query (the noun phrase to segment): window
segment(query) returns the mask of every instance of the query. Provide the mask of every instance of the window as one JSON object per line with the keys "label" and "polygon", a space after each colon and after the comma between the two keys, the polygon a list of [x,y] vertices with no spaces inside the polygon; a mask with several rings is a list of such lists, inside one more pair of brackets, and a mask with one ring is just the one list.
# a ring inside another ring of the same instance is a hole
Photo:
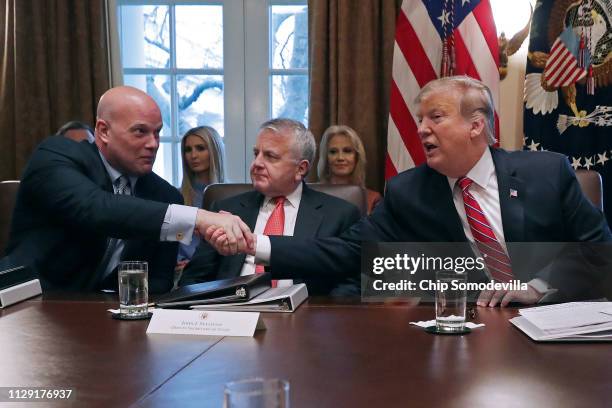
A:
{"label": "window", "polygon": [[267,119],[279,116],[289,117],[308,123],[308,41],[306,0],[271,1],[267,0],[168,1],[116,0],[121,69],[124,84],[134,86],[145,91],[154,98],[160,107],[164,123],[154,171],[177,187],[182,179],[180,140],[183,134],[192,127],[206,125],[214,127],[223,136],[226,147],[229,178],[233,181],[246,181],[258,125]]}

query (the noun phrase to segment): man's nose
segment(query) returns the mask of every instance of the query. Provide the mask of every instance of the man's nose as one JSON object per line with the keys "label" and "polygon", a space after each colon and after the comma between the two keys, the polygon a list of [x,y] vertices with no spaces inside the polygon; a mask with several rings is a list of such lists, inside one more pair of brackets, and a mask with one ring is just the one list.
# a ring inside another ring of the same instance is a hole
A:
{"label": "man's nose", "polygon": [[157,149],[159,146],[159,139],[154,135],[156,134],[152,134],[147,138],[147,142],[146,143],[145,148],[150,149]]}

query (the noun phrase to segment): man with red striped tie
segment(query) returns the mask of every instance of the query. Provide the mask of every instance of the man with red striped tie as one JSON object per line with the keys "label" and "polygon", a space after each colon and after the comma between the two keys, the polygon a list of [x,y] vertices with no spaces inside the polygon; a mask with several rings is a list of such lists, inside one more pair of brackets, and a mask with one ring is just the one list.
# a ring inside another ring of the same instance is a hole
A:
{"label": "man with red striped tie", "polygon": [[[583,194],[566,157],[550,152],[505,151],[494,147],[494,110],[490,91],[482,82],[465,76],[436,79],[423,87],[416,99],[418,107],[418,133],[426,158],[426,163],[401,173],[388,181],[383,202],[367,217],[361,220],[338,238],[328,238],[300,241],[283,237],[270,237],[271,248],[270,269],[274,278],[289,269],[295,274],[318,271],[333,276],[359,275],[362,242],[471,242],[476,251],[484,260],[488,280],[503,282],[518,280],[527,284],[528,290],[485,290],[478,295],[479,306],[505,306],[512,302],[531,304],[542,301],[557,301],[601,296],[597,285],[606,268],[587,268],[582,264],[565,262],[567,253],[559,250],[547,252],[547,248],[533,243],[554,243],[559,248],[570,247],[581,256],[588,252],[570,243],[596,243],[612,241],[612,236],[602,212],[594,207]],[[531,243],[517,249],[516,243]],[[599,262],[605,254],[595,253]]]}

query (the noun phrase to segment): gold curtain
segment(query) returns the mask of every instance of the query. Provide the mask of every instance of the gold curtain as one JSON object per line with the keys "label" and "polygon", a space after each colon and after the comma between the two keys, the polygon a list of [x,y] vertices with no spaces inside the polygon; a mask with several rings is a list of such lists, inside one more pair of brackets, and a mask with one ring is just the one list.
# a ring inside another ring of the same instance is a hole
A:
{"label": "gold curtain", "polygon": [[32,151],[41,140],[53,133],[64,123],[70,120],[81,120],[93,125],[97,100],[109,86],[108,63],[104,11],[104,0],[0,0],[0,179],[18,179]]}
{"label": "gold curtain", "polygon": [[367,187],[382,191],[384,184],[384,171],[389,99],[396,17],[402,0],[309,0],[310,87],[309,126],[319,142],[326,127],[336,124],[348,125],[358,132],[364,143],[367,156]]}

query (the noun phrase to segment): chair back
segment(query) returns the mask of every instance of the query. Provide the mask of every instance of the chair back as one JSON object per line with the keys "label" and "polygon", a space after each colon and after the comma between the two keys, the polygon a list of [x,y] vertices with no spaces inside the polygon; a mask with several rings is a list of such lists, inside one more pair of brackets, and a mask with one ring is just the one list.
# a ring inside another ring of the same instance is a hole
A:
{"label": "chair back", "polygon": [[10,232],[11,222],[17,194],[20,182],[18,180],[0,181],[0,257],[4,252],[7,245]]}
{"label": "chair back", "polygon": [[585,195],[595,207],[603,211],[603,196],[602,179],[600,175],[597,171],[580,169],[575,171],[580,187]]}
{"label": "chair back", "polygon": [[[359,186],[353,185],[338,185],[313,183],[308,185],[311,189],[331,195],[349,202],[354,205],[359,209],[361,216],[366,215],[367,211],[367,196],[366,190]],[[212,184],[206,187],[203,196],[202,208],[206,210],[210,210],[212,203],[230,197],[253,190],[252,184],[242,183],[224,183],[220,184]]]}

